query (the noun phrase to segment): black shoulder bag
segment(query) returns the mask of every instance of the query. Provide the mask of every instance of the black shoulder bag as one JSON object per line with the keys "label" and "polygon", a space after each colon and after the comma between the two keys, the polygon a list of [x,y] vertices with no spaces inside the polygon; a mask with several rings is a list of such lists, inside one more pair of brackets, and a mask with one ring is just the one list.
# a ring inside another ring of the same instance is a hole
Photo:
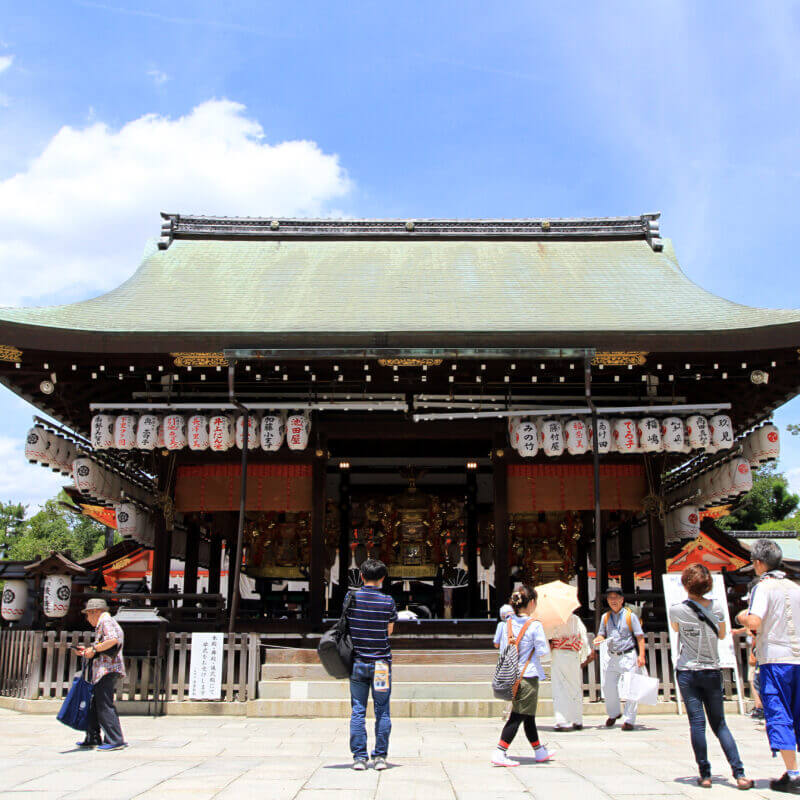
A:
{"label": "black shoulder bag", "polygon": [[716,637],[719,638],[719,628],[715,622],[706,614],[704,609],[692,601],[688,599],[683,602],[684,604],[694,611],[694,612],[699,619],[707,624],[713,631]]}
{"label": "black shoulder bag", "polygon": [[354,595],[351,591],[347,597],[340,618],[331,629],[324,633],[320,639],[317,650],[319,659],[326,672],[334,678],[339,679],[349,678],[352,670],[353,656],[353,647],[347,614],[354,602]]}

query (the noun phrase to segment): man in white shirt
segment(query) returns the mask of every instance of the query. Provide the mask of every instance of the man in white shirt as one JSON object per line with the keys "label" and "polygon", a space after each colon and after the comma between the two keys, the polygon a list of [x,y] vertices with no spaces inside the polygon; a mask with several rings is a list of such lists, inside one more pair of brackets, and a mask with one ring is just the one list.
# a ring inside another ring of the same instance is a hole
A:
{"label": "man in white shirt", "polygon": [[787,771],[781,778],[770,782],[770,788],[775,791],[800,794],[800,773],[797,767],[797,750],[800,743],[800,588],[779,570],[782,560],[782,550],[773,540],[762,539],[755,542],[750,551],[755,573],[760,579],[751,592],[749,610],[739,613],[737,621],[757,634],[757,656],[760,669],[761,695],[770,747],[773,752],[780,751]]}

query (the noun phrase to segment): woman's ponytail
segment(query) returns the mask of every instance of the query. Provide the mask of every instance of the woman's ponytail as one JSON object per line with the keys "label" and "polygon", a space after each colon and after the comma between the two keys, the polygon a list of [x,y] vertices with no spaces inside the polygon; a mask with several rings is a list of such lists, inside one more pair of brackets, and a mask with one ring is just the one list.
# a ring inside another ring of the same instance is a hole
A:
{"label": "woman's ponytail", "polygon": [[509,599],[509,603],[512,607],[516,615],[519,615],[522,609],[528,606],[531,601],[537,601],[537,593],[535,589],[529,586],[523,585],[514,591]]}

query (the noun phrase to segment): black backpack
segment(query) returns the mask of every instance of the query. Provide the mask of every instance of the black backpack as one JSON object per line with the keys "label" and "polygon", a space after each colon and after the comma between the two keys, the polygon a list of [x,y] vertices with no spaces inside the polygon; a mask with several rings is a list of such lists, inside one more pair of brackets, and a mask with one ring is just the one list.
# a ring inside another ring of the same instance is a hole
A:
{"label": "black backpack", "polygon": [[353,646],[347,618],[347,611],[353,606],[354,596],[351,591],[347,597],[340,618],[331,629],[324,633],[320,639],[317,650],[321,664],[330,676],[337,679],[349,678],[352,670],[353,656]]}

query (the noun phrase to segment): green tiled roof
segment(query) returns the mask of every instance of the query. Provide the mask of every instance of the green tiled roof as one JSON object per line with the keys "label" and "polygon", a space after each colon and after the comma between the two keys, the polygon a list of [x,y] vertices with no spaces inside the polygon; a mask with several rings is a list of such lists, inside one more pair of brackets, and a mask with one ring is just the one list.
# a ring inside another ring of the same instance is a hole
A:
{"label": "green tiled roof", "polygon": [[654,250],[645,239],[579,240],[296,238],[267,240],[175,239],[167,249],[151,252],[131,278],[113,291],[91,300],[61,306],[0,309],[0,322],[64,329],[118,333],[178,332],[265,333],[462,331],[477,332],[686,332],[725,331],[800,322],[800,311],[756,309],[730,302],[699,288],[682,273],[668,239],[661,250]]}

